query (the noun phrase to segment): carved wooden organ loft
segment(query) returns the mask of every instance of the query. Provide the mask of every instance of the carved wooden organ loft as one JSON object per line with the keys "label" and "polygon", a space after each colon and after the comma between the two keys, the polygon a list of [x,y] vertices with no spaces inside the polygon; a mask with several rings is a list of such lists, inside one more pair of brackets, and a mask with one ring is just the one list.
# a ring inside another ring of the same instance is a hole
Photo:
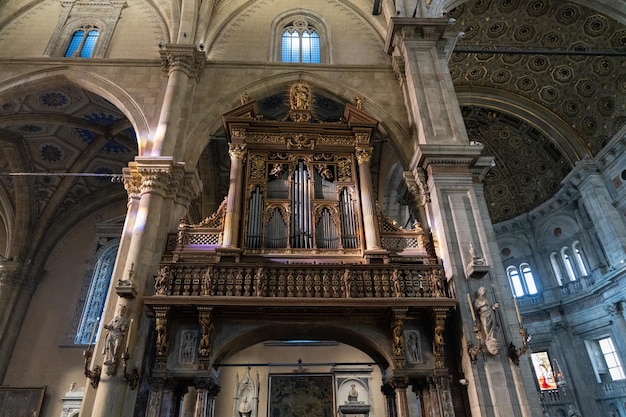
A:
{"label": "carved wooden organ loft", "polygon": [[[233,317],[260,320],[335,320],[359,312],[358,317],[391,320],[395,333],[406,317],[420,315],[442,330],[447,312],[456,304],[449,294],[441,263],[437,260],[430,237],[417,224],[411,230],[399,227],[382,213],[375,202],[369,165],[372,148],[369,142],[379,122],[361,110],[362,99],[357,98],[356,105],[346,104],[343,118],[336,122],[316,121],[313,95],[309,84],[295,83],[289,90],[289,112],[285,120],[266,120],[257,111],[256,101],[242,95],[241,105],[223,116],[231,160],[229,193],[215,213],[196,225],[182,220],[177,234],[170,237],[155,283],[155,294],[143,300],[156,317],[157,342],[155,370],[167,368],[167,324],[174,316],[198,316],[200,326],[199,369],[206,369],[215,359],[211,357],[211,326],[202,323]],[[394,338],[392,350],[396,368],[403,368],[404,346]],[[443,368],[443,341],[433,335],[436,367]]]}

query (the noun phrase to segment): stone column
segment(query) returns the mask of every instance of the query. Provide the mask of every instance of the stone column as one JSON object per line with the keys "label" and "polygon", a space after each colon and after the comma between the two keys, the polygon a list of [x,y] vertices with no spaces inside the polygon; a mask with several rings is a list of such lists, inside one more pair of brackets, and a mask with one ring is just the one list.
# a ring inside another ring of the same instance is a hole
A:
{"label": "stone column", "polygon": [[18,337],[20,327],[26,314],[32,296],[36,287],[35,279],[30,276],[36,274],[29,268],[22,264],[9,261],[2,262],[3,268],[0,272],[0,381],[2,381],[6,373],[13,350]]}
{"label": "stone column", "polygon": [[[180,189],[186,181],[195,181],[194,171],[186,170],[183,164],[173,162],[172,158],[144,158],[138,157],[124,170],[128,192],[132,197],[129,207],[128,219],[122,234],[119,254],[113,274],[111,287],[102,323],[107,323],[111,321],[121,305],[127,308],[126,319],[134,321],[133,330],[130,335],[125,331],[123,346],[129,344],[129,366],[139,366],[146,341],[146,337],[139,337],[140,329],[145,329],[145,317],[143,313],[141,300],[144,295],[151,293],[154,284],[150,278],[155,271],[163,252],[167,234],[178,222],[172,222],[170,214],[174,207],[174,199]],[[120,364],[121,359],[119,355],[114,359],[118,366],[105,367],[96,391],[89,389],[87,390],[81,414],[93,417],[119,417],[133,413],[135,392],[124,382]],[[94,350],[93,367],[101,363],[106,332],[104,328]]]}
{"label": "stone column", "polygon": [[230,177],[230,181],[227,200],[224,230],[223,243],[223,248],[238,248],[238,240],[241,217],[241,197],[243,178],[243,161],[246,154],[246,148],[245,144],[235,144],[231,143],[229,146],[229,153],[231,160]]}
{"label": "stone column", "polygon": [[[496,319],[500,325],[496,337],[501,345],[499,351],[484,353],[482,366],[472,365],[465,345],[461,362],[464,374],[469,381],[468,393],[472,417],[491,415],[518,417],[533,415],[524,386],[515,383],[513,376],[515,370],[506,353],[505,342],[513,339],[511,328],[518,328],[507,277],[501,263],[497,243],[483,194],[476,191],[481,186],[479,174],[489,167],[490,157],[481,156],[482,146],[471,146],[467,135],[449,71],[447,61],[457,36],[447,31],[448,20],[441,18],[391,18],[385,49],[392,57],[392,63],[405,99],[406,108],[416,127],[415,153],[409,167],[416,177],[425,172],[430,202],[427,206],[432,223],[432,231],[438,243],[438,256],[444,260],[446,279],[454,282],[453,287],[460,302],[461,327],[465,342],[475,340],[471,312],[466,299],[468,293],[473,295],[480,286],[486,287],[492,302],[497,301],[500,305]],[[436,389],[429,397],[437,397]],[[528,360],[522,366],[529,367]]]}
{"label": "stone column", "polygon": [[196,83],[190,83],[190,80],[198,80],[206,64],[206,55],[204,51],[199,51],[195,45],[185,44],[167,44],[161,46],[160,53],[163,72],[169,76],[167,86],[162,105],[158,124],[151,147],[146,154],[154,156],[161,155],[171,155],[176,158],[181,157],[176,153],[184,147],[176,145],[180,136],[181,124],[180,120],[185,119],[184,106],[189,96],[195,87]]}
{"label": "stone column", "polygon": [[387,417],[397,417],[396,407],[395,392],[393,385],[389,383],[385,383],[385,384],[381,386],[381,391],[385,397],[386,401]]}
{"label": "stone column", "polygon": [[619,268],[626,262],[626,227],[622,216],[612,203],[612,199],[600,173],[592,160],[586,159],[580,161],[563,182],[569,182],[579,190],[585,208],[595,227],[599,239],[610,267]]}
{"label": "stone column", "polygon": [[442,417],[455,417],[454,407],[452,401],[451,391],[450,387],[450,383],[451,377],[446,375],[446,376],[431,377],[431,380],[434,384],[439,402],[439,406],[441,413]]}
{"label": "stone column", "polygon": [[359,178],[360,182],[359,186],[361,203],[363,218],[366,247],[366,251],[381,251],[380,240],[377,217],[374,202],[374,198],[372,192],[373,187],[371,177],[370,168],[370,164],[373,148],[369,146],[356,146],[356,156],[359,168]]}
{"label": "stone column", "polygon": [[399,380],[394,380],[393,383],[395,395],[396,417],[410,417],[406,391],[408,385],[408,381],[401,379]]}
{"label": "stone column", "polygon": [[194,417],[212,417],[215,398],[219,393],[220,389],[219,385],[210,380],[196,380],[196,389],[197,395],[195,412]]}

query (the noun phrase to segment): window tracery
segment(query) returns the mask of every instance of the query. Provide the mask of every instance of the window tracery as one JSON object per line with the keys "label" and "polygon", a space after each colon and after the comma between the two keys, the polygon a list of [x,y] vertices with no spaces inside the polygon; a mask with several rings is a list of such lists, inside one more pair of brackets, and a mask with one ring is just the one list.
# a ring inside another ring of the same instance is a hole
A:
{"label": "window tracery", "polygon": [[273,25],[274,41],[274,45],[272,48],[272,60],[287,63],[299,63],[316,64],[329,62],[329,46],[328,32],[322,20],[310,13],[305,14],[301,13],[294,14],[292,13],[278,19]]}

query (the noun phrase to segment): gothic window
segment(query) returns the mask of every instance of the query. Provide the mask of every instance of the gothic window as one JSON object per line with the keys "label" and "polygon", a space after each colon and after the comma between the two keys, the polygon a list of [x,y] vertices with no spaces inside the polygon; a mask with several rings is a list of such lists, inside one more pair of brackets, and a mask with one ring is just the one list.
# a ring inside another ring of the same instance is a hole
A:
{"label": "gothic window", "polygon": [[115,244],[108,247],[101,252],[96,263],[87,295],[74,341],[75,344],[87,344],[89,343],[97,321],[102,314],[115,262],[119,244]]}
{"label": "gothic window", "polygon": [[282,37],[281,52],[281,62],[287,62],[316,63],[320,63],[320,39],[316,29],[303,20],[295,20],[289,25],[285,27]]}
{"label": "gothic window", "polygon": [[322,20],[310,14],[299,14],[295,15],[291,14],[280,18],[274,22],[273,26],[275,46],[272,49],[273,56],[271,60],[288,63],[303,63],[312,64],[329,62],[327,30],[322,22]]}
{"label": "gothic window", "polygon": [[66,57],[70,57],[91,58],[99,36],[99,32],[98,27],[87,25],[74,32],[69,45],[64,55]]}
{"label": "gothic window", "polygon": [[49,56],[57,56],[83,58],[104,58],[105,54],[122,11],[125,6],[125,2],[102,2],[94,9],[90,2],[68,2],[59,16],[56,27],[45,50],[44,55]]}

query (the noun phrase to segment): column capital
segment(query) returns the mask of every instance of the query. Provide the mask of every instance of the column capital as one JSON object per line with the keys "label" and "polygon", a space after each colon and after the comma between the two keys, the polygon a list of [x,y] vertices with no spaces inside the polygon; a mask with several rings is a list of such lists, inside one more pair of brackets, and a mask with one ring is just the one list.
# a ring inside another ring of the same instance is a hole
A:
{"label": "column capital", "polygon": [[125,187],[129,195],[129,198],[136,198],[143,194],[150,193],[156,193],[166,198],[179,198],[191,200],[197,196],[201,189],[201,185],[199,177],[195,169],[187,169],[184,163],[180,162],[174,162],[171,157],[162,157],[152,158],[136,157],[135,160],[130,162],[128,168],[123,169]]}
{"label": "column capital", "polygon": [[392,17],[389,24],[384,50],[387,54],[391,54],[395,46],[405,43],[406,41],[413,40],[436,42],[443,39],[449,24],[449,18],[419,18],[397,17]]}
{"label": "column capital", "polygon": [[191,78],[198,79],[206,65],[207,60],[205,52],[201,51],[193,44],[184,45],[180,44],[164,44],[159,51],[161,59],[161,64],[164,75],[170,75],[175,71],[181,71]]}
{"label": "column capital", "polygon": [[372,157],[373,151],[373,147],[367,146],[358,146],[354,149],[356,149],[355,155],[359,164],[371,163],[370,162]]}
{"label": "column capital", "polygon": [[237,159],[242,160],[245,156],[247,151],[246,148],[246,144],[239,144],[229,143],[229,156],[233,159]]}

